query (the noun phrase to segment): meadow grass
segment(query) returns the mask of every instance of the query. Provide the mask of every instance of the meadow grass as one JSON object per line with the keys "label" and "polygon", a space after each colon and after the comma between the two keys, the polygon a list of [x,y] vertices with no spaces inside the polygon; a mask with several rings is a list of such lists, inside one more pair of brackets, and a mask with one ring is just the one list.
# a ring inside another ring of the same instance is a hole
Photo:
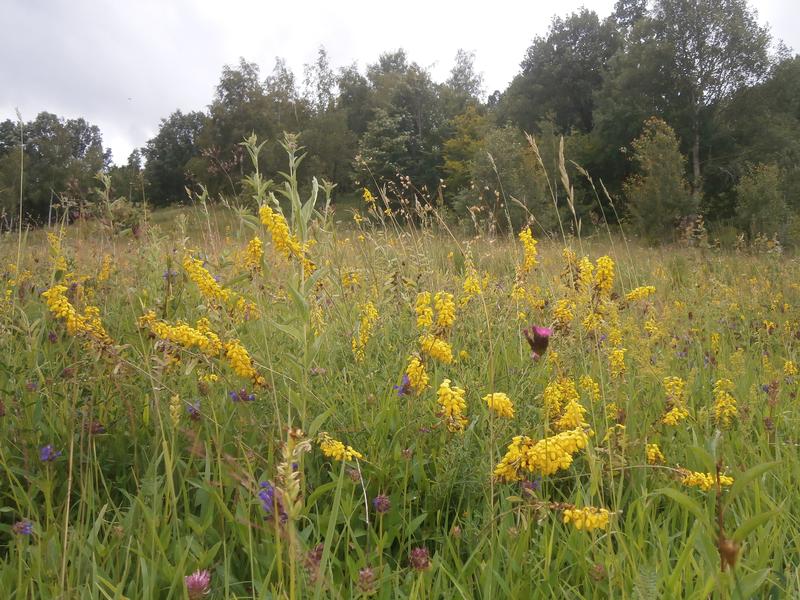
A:
{"label": "meadow grass", "polygon": [[[2,240],[3,291],[0,315],[0,588],[3,598],[189,598],[347,598],[779,598],[800,596],[798,503],[798,340],[800,336],[800,268],[793,258],[675,247],[652,249],[605,236],[521,243],[519,237],[454,234],[432,211],[402,220],[403,208],[387,213],[380,196],[351,214],[300,200],[291,169],[284,192],[285,222],[272,196],[250,180],[254,197],[271,211],[193,208],[152,213],[141,237],[113,235],[90,221]],[[552,328],[548,346],[534,358],[523,330],[532,325]],[[513,403],[512,419],[490,410],[484,396],[503,392]],[[429,383],[402,378],[415,356]],[[452,348],[452,361],[431,357],[433,341]],[[559,431],[584,443],[559,445]],[[506,453],[516,435],[527,450]],[[543,456],[530,449],[538,440],[548,440]],[[576,528],[575,516],[590,515],[588,527]]]}

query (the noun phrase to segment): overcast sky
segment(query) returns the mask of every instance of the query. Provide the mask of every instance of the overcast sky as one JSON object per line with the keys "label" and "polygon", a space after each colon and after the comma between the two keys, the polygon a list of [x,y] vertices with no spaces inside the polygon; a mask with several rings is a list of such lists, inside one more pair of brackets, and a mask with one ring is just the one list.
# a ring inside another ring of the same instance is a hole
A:
{"label": "overcast sky", "polygon": [[[106,145],[112,147],[115,163],[125,163],[131,150],[142,145],[157,132],[159,121],[175,110],[203,110],[209,103],[224,64],[236,64],[240,56],[261,66],[262,76],[271,72],[276,56],[285,58],[301,84],[303,65],[312,61],[320,44],[326,46],[334,68],[357,62],[361,68],[375,61],[381,52],[403,47],[411,59],[429,68],[438,82],[446,78],[458,48],[475,52],[477,69],[483,73],[486,91],[503,90],[516,73],[525,51],[535,36],[546,32],[551,16],[567,14],[583,5],[604,17],[610,13],[615,0],[563,0],[559,2],[491,0],[478,3],[408,0],[402,2],[307,0],[297,3],[244,0],[0,0],[0,120],[13,117],[17,108],[28,121],[43,109],[67,117],[83,117],[101,128]],[[760,21],[771,24],[773,36],[800,51],[800,0],[750,0],[758,9]]]}

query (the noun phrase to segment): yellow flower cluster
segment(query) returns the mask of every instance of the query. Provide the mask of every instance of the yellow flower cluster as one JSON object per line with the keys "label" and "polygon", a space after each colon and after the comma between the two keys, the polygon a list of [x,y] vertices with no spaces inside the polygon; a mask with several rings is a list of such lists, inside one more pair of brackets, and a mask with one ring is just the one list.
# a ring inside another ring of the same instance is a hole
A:
{"label": "yellow flower cluster", "polygon": [[187,254],[183,260],[183,266],[189,277],[198,287],[202,295],[213,302],[220,304],[226,304],[229,300],[231,295],[230,291],[220,286],[207,269],[203,266],[203,262]]}
{"label": "yellow flower cluster", "polygon": [[66,271],[68,267],[61,245],[62,239],[61,235],[57,235],[51,232],[47,233],[47,237],[50,248],[50,256],[53,266],[54,271]]}
{"label": "yellow flower cluster", "polygon": [[94,306],[87,306],[81,315],[66,297],[67,287],[63,285],[55,285],[41,294],[46,301],[49,310],[53,316],[65,322],[68,334],[74,336],[84,336],[102,344],[110,344],[113,342],[105,330],[99,317],[99,309]]}
{"label": "yellow flower cluster", "polygon": [[679,422],[690,416],[686,406],[685,390],[686,384],[684,380],[678,377],[671,376],[664,378],[663,385],[667,398],[666,397],[667,410],[660,420],[663,425],[674,426]]}
{"label": "yellow flower cluster", "polygon": [[591,395],[592,402],[596,402],[600,399],[601,393],[600,387],[598,383],[592,379],[592,377],[588,375],[583,375],[580,379],[579,386],[585,391]]}
{"label": "yellow flower cluster", "polygon": [[625,358],[626,348],[613,348],[609,355],[609,363],[610,373],[612,378],[620,378],[626,373]]}
{"label": "yellow flower cluster", "polygon": [[487,394],[483,399],[487,404],[490,409],[502,417],[510,418],[514,418],[514,408],[513,403],[509,397],[504,393],[500,392]]}
{"label": "yellow flower cluster", "polygon": [[418,293],[416,301],[415,311],[417,318],[417,327],[421,329],[429,328],[433,323],[433,309],[431,305],[431,293],[426,291]]}
{"label": "yellow flower cluster", "polygon": [[589,426],[585,421],[586,410],[576,397],[573,397],[565,404],[563,413],[556,423],[555,426],[557,430],[562,431],[570,430],[578,428],[585,428]]}
{"label": "yellow flower cluster", "polygon": [[434,300],[434,305],[436,312],[436,324],[438,329],[445,331],[449,329],[454,324],[456,315],[456,308],[452,294],[441,291],[436,293]]}
{"label": "yellow flower cluster", "polygon": [[572,523],[577,530],[583,530],[588,531],[596,529],[608,529],[610,513],[606,508],[585,507],[581,509],[577,508],[571,508],[563,510],[563,524]]}
{"label": "yellow flower cluster", "polygon": [[543,393],[543,403],[548,419],[554,419],[560,415],[563,406],[573,402],[578,402],[579,396],[574,381],[566,377],[561,377],[547,385]]}
{"label": "yellow flower cluster", "polygon": [[181,414],[182,413],[181,408],[182,403],[179,394],[175,394],[170,397],[169,410],[170,416],[173,426],[176,427],[179,425]]}
{"label": "yellow flower cluster", "polygon": [[463,294],[459,302],[462,307],[469,303],[474,297],[481,294],[485,286],[486,282],[482,283],[474,264],[469,250],[467,250],[465,261],[465,266],[466,276],[463,282],[462,289]]}
{"label": "yellow flower cluster", "polygon": [[[680,468],[681,476],[681,483],[688,487],[697,487],[706,492],[716,486],[716,475],[709,473],[694,472]],[[719,480],[720,486],[730,486],[734,484],[734,480],[731,476],[720,475]]]}
{"label": "yellow flower cluster", "polygon": [[594,266],[591,262],[588,257],[584,256],[578,264],[578,280],[579,288],[584,291],[589,291],[593,284],[594,280]]}
{"label": "yellow flower cluster", "polygon": [[275,211],[269,206],[265,204],[259,210],[260,221],[271,234],[273,243],[276,249],[287,258],[295,257],[302,265],[306,275],[310,275],[315,269],[315,265],[310,260],[307,255],[308,251],[308,244],[303,245],[291,233],[287,222],[284,216],[280,213]]}
{"label": "yellow flower cluster", "polygon": [[378,318],[378,312],[373,302],[368,300],[360,306],[361,313],[359,327],[357,334],[353,336],[351,343],[353,354],[358,362],[364,361],[365,355],[365,349],[370,337],[375,324]]}
{"label": "yellow flower cluster", "polygon": [[245,270],[255,273],[259,273],[262,272],[263,244],[260,238],[256,236],[249,241],[241,257],[242,265]]}
{"label": "yellow flower cluster", "polygon": [[363,455],[352,447],[330,437],[328,433],[324,432],[319,434],[318,443],[324,455],[329,458],[340,461],[350,461],[356,459],[363,459]]}
{"label": "yellow flower cluster", "polygon": [[529,226],[519,233],[519,239],[523,245],[524,259],[522,267],[522,271],[526,273],[533,269],[538,263],[537,257],[538,253],[536,246],[538,242],[534,239]]}
{"label": "yellow flower cluster", "polygon": [[798,373],[798,369],[795,363],[791,360],[785,360],[783,368],[783,374],[788,377],[796,376]]}
{"label": "yellow flower cluster", "polygon": [[424,334],[419,338],[419,342],[422,352],[445,364],[450,364],[453,360],[452,348],[448,342],[431,334]]}
{"label": "yellow flower cluster", "polygon": [[665,462],[665,457],[659,447],[657,443],[650,443],[646,445],[646,459],[648,464],[659,464]]}
{"label": "yellow flower cluster", "polygon": [[363,198],[366,203],[371,205],[375,204],[376,200],[374,196],[372,194],[369,189],[365,188],[363,190]]}
{"label": "yellow flower cluster", "polygon": [[734,386],[732,381],[728,379],[718,379],[713,386],[714,408],[715,421],[724,427],[729,427],[733,418],[738,415],[738,411],[735,398],[731,394]]}
{"label": "yellow flower cluster", "polygon": [[408,377],[409,384],[415,393],[418,394],[428,388],[429,378],[424,364],[418,355],[413,355],[408,357],[408,365],[406,369],[406,374]]}
{"label": "yellow flower cluster", "polygon": [[224,345],[224,356],[234,372],[239,376],[251,379],[255,384],[264,386],[266,382],[265,378],[258,373],[254,367],[252,358],[238,339],[234,339],[227,341]]}
{"label": "yellow flower cluster", "polygon": [[[185,323],[180,321],[175,325],[157,319],[153,310],[139,318],[139,326],[148,328],[156,337],[187,349],[196,348],[208,357],[222,357],[227,361],[231,368],[237,375],[251,379],[257,385],[266,385],[266,380],[254,368],[252,359],[247,351],[236,338],[223,343],[218,336],[211,328],[210,322],[205,318],[199,319],[194,328]],[[205,377],[216,377],[216,375],[209,375]]]}
{"label": "yellow flower cluster", "polygon": [[360,279],[357,271],[347,271],[343,273],[341,280],[342,286],[345,289],[351,289],[357,287]]}
{"label": "yellow flower cluster", "polygon": [[223,345],[216,333],[211,330],[210,322],[205,317],[197,321],[195,329],[180,320],[175,326],[158,319],[152,310],[139,318],[139,326],[148,328],[156,337],[187,349],[198,348],[203,354],[213,357],[218,356],[223,349]]}
{"label": "yellow flower cluster", "polygon": [[444,379],[440,385],[437,392],[437,396],[440,409],[439,415],[444,419],[448,429],[451,432],[463,432],[469,421],[464,415],[466,409],[465,392],[462,388],[455,386],[451,387],[451,383],[450,379]]}
{"label": "yellow flower cluster", "polygon": [[626,296],[626,300],[630,302],[642,300],[654,294],[656,290],[654,286],[641,286],[636,288],[630,292]]}
{"label": "yellow flower cluster", "polygon": [[574,304],[569,298],[562,298],[557,301],[553,310],[553,317],[559,327],[566,328],[574,320]]}
{"label": "yellow flower cluster", "polygon": [[588,436],[585,431],[578,429],[570,431],[562,432],[534,443],[528,436],[515,436],[504,457],[494,470],[494,476],[500,480],[508,482],[518,481],[523,478],[523,470],[532,473],[539,473],[545,476],[550,475],[561,469],[568,469],[573,461],[573,456],[588,445]]}
{"label": "yellow flower cluster", "polygon": [[606,255],[597,259],[596,263],[597,267],[594,278],[594,286],[601,297],[609,297],[614,283],[614,263],[612,259]]}
{"label": "yellow flower cluster", "polygon": [[105,282],[110,278],[112,265],[112,258],[110,255],[106,254],[103,258],[100,271],[97,276],[97,282]]}

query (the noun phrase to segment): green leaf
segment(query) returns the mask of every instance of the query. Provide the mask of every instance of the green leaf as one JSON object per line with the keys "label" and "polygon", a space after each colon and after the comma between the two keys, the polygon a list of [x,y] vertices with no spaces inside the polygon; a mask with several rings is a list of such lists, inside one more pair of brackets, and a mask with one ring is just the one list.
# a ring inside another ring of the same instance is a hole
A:
{"label": "green leaf", "polygon": [[731,538],[735,541],[740,542],[746,538],[753,530],[769,521],[783,512],[780,508],[775,510],[764,512],[749,518],[740,525],[733,534]]}
{"label": "green leaf", "polygon": [[752,481],[766,473],[766,472],[779,464],[778,460],[772,462],[762,463],[751,468],[742,474],[737,476],[728,493],[728,502],[733,501]]}
{"label": "green leaf", "polygon": [[660,494],[669,498],[681,506],[697,518],[700,523],[707,529],[709,525],[708,520],[709,518],[701,505],[684,493],[672,488],[662,488],[653,492],[655,494]]}

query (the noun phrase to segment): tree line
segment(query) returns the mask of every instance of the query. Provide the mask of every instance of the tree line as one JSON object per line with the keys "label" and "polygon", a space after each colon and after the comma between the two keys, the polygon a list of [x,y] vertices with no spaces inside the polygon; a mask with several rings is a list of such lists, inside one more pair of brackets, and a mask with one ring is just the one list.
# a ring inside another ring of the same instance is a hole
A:
{"label": "tree line", "polygon": [[[283,169],[282,131],[298,132],[308,155],[300,168],[302,177],[320,176],[335,184],[340,195],[365,187],[412,190],[423,201],[440,203],[457,218],[489,220],[499,228],[532,215],[543,229],[555,229],[563,201],[568,194],[577,218],[588,224],[622,218],[648,239],[673,239],[678,225],[700,214],[720,232],[800,238],[800,57],[775,42],[745,0],[620,0],[606,19],[587,9],[553,19],[546,34],[534,39],[507,89],[486,95],[472,54],[459,49],[448,79],[440,83],[401,49],[383,54],[363,71],[355,65],[334,69],[324,48],[305,66],[301,82],[280,58],[268,74],[246,60],[224,68],[207,111],[176,112],[161,121],[158,133],[122,165],[111,165],[98,128],[80,119],[66,120],[45,112],[24,125],[10,119],[0,124],[0,211],[8,221],[18,209],[21,184],[28,219],[45,221],[54,203],[82,205],[98,194],[95,176],[100,170],[109,177],[113,195],[159,207],[186,199],[186,190],[203,183],[212,198],[239,196],[242,178],[252,169],[240,143],[252,133],[267,142],[260,156],[262,174]],[[566,169],[573,191],[561,186],[560,165]],[[20,160],[26,177],[20,181]],[[499,206],[508,219],[498,218]]]}

